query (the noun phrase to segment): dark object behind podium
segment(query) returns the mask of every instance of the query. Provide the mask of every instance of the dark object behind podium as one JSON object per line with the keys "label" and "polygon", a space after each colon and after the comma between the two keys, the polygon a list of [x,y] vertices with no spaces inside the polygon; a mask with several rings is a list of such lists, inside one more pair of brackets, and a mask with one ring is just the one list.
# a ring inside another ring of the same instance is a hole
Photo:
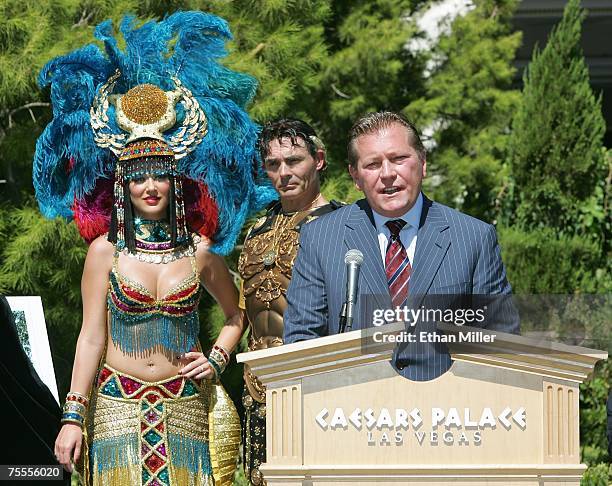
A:
{"label": "dark object behind podium", "polygon": [[[0,295],[0,417],[2,417],[2,427],[1,432],[5,446],[0,461],[4,465],[58,465],[54,455],[54,442],[59,431],[61,410],[48,388],[40,379],[20,343],[13,315],[5,297]],[[70,484],[69,475],[64,471],[65,480],[48,482],[55,485]],[[44,485],[46,481],[32,481],[31,484]],[[19,481],[19,485],[25,485],[29,481]]]}

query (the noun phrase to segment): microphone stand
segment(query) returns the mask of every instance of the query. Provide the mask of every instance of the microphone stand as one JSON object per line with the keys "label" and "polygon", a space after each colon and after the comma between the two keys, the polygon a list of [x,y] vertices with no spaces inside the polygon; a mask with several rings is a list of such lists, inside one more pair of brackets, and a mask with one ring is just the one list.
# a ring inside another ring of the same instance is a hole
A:
{"label": "microphone stand", "polygon": [[[340,314],[339,325],[339,333],[343,333],[346,331],[347,327],[348,320],[347,319],[347,304],[346,300],[343,304],[342,309]],[[349,332],[351,330],[352,322],[352,318],[348,328]]]}

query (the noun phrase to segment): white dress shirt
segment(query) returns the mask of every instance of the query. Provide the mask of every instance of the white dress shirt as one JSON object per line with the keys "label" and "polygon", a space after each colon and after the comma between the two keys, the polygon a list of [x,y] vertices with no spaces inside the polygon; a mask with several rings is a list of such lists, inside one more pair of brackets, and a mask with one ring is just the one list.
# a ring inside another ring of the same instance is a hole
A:
{"label": "white dress shirt", "polygon": [[385,223],[390,220],[402,219],[407,223],[400,232],[399,237],[407,253],[411,266],[414,266],[414,258],[417,240],[417,234],[423,206],[423,197],[421,192],[412,208],[402,216],[391,218],[383,216],[373,210],[373,215],[377,233],[383,265],[384,268],[387,248],[390,239],[391,233]]}

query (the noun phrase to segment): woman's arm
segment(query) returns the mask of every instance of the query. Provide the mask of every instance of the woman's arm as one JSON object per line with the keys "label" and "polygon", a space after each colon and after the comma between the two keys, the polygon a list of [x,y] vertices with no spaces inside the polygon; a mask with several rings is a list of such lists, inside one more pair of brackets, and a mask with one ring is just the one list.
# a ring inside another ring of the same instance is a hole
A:
{"label": "woman's arm", "polygon": [[244,330],[244,316],[242,311],[238,305],[238,291],[223,258],[221,256],[207,252],[204,257],[206,262],[202,274],[202,281],[209,292],[215,299],[221,308],[226,320],[215,343],[230,352],[234,350],[240,340]]}
{"label": "woman's arm", "polygon": [[106,343],[106,321],[107,311],[106,300],[114,247],[103,236],[98,238],[91,244],[86,258],[81,285],[81,290],[83,305],[83,320],[77,343],[71,383],[71,390],[87,396],[98,368],[99,362]]}
{"label": "woman's arm", "polygon": [[[81,285],[81,289],[83,305],[83,316],[82,325],[77,343],[70,390],[88,397],[106,341],[106,297],[114,247],[103,236],[98,238],[90,245],[85,262]],[[73,424],[65,424],[60,431],[55,446],[55,453],[59,461],[67,470],[71,471],[71,459],[76,462],[79,458],[81,450],[82,432],[80,426]]]}
{"label": "woman's arm", "polygon": [[[199,246],[197,254],[197,259],[201,269],[201,280],[208,291],[215,299],[223,311],[226,321],[220,332],[215,344],[221,347],[230,354],[237,345],[244,331],[244,313],[238,306],[238,292],[224,260],[221,256],[211,253]],[[185,353],[185,358],[194,359],[180,371],[183,375],[190,378],[214,378],[214,373],[207,359],[200,353]]]}

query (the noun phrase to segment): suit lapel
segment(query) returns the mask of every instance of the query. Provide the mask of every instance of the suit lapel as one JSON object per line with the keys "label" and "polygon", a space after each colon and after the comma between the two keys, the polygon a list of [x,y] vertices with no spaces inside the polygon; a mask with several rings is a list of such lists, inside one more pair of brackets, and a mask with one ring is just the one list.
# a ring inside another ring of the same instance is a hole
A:
{"label": "suit lapel", "polygon": [[[391,308],[391,300],[381,256],[379,244],[371,209],[365,200],[359,200],[353,207],[350,215],[346,222],[347,230],[345,234],[345,244],[348,249],[358,249],[363,252],[364,259],[361,269],[360,283],[365,283],[374,299],[378,308]],[[366,289],[362,288],[359,293],[363,295]]]}
{"label": "suit lapel", "polygon": [[429,289],[433,280],[437,273],[450,245],[449,225],[438,206],[423,195],[423,208],[417,236],[417,242],[409,289],[409,295],[413,296],[418,300],[411,303],[416,307],[420,306],[422,299]]}
{"label": "suit lapel", "polygon": [[[438,206],[423,195],[423,207],[417,235],[417,242],[409,288],[409,302],[415,308],[420,306],[424,296],[428,291],[434,278],[438,271],[450,245],[449,225]],[[359,249],[364,254],[364,261],[362,265],[360,282],[364,284],[375,298],[376,304],[379,308],[392,308],[390,296],[371,208],[365,200],[360,200],[354,205],[346,222],[347,230],[345,234],[345,241],[346,249]],[[359,294],[364,294],[366,289],[361,289]],[[417,301],[410,299],[412,295]]]}

